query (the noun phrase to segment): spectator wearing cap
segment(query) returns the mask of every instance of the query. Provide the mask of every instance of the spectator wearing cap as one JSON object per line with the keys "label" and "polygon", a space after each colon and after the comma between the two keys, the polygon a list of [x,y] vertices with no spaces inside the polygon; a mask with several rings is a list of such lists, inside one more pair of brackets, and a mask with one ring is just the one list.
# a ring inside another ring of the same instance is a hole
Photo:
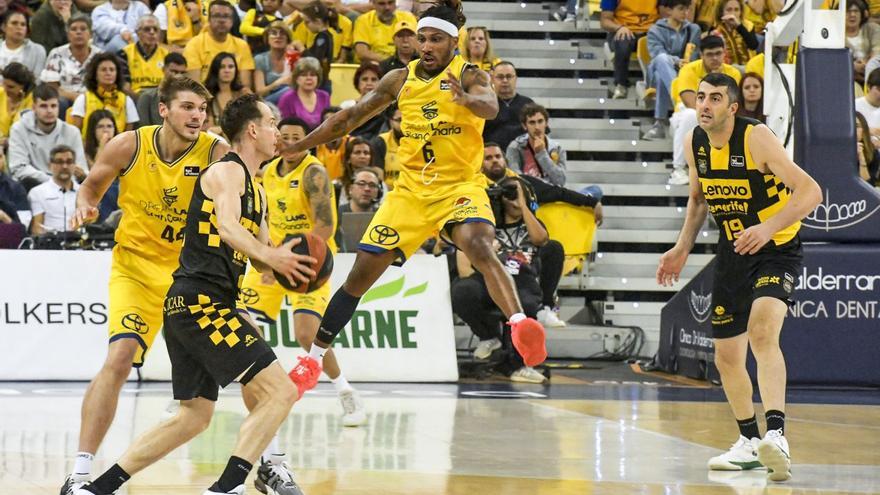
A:
{"label": "spectator wearing cap", "polygon": [[387,73],[391,70],[405,67],[411,61],[419,58],[416,48],[416,40],[415,25],[406,20],[403,20],[396,23],[394,33],[395,54],[380,62],[380,68],[383,74]]}
{"label": "spectator wearing cap", "polygon": [[137,20],[137,41],[129,44],[117,53],[121,62],[124,84],[123,89],[131,98],[136,98],[139,93],[145,89],[158,87],[164,77],[163,67],[165,58],[169,52],[167,48],[159,44],[160,38],[160,29],[158,20],[153,14],[147,14]]}
{"label": "spectator wearing cap", "polygon": [[[333,41],[333,58],[336,63],[347,63],[350,57],[353,41],[353,21],[344,15],[340,15],[344,7],[335,0],[321,0],[321,3],[327,8],[329,16],[328,29]],[[293,35],[294,40],[300,43],[304,46],[310,46],[314,45],[314,40],[317,34],[309,29],[305,22],[300,22],[294,30]]]}
{"label": "spectator wearing cap", "polygon": [[537,178],[554,185],[565,186],[566,151],[560,144],[547,136],[549,121],[549,114],[544,107],[535,103],[531,103],[524,106],[520,115],[520,120],[522,127],[526,132],[515,139],[507,146],[506,157],[510,169],[518,174]]}
{"label": "spectator wearing cap", "polygon": [[0,45],[0,68],[4,68],[12,62],[17,62],[27,67],[34,74],[40,74],[46,64],[46,51],[43,46],[28,39],[28,18],[24,13],[10,10],[2,18],[0,22],[4,37]]}
{"label": "spectator wearing cap", "polygon": [[67,24],[67,35],[68,43],[52,49],[48,55],[45,69],[37,76],[41,81],[49,84],[57,90],[60,96],[60,111],[62,116],[73,102],[84,90],[85,69],[87,65],[101,50],[91,44],[91,19],[84,14],[76,14],[71,17]]}
{"label": "spectator wearing cap", "polygon": [[[137,100],[137,108],[139,119],[138,127],[149,125],[157,125],[162,124],[164,120],[159,113],[159,98],[158,87],[153,87],[143,90],[140,94]],[[163,72],[163,79],[175,76],[186,76],[186,60],[180,53],[172,52],[165,55],[163,62],[162,70]]]}
{"label": "spectator wearing cap", "polygon": [[292,42],[292,36],[286,24],[282,21],[273,21],[264,31],[264,36],[268,51],[254,55],[255,65],[254,79],[256,93],[263,98],[277,106],[282,96],[291,90],[292,74],[286,55],[287,46]]}
{"label": "spectator wearing cap", "polygon": [[724,73],[739,82],[741,78],[741,73],[736,67],[724,63],[725,51],[724,42],[720,36],[711,35],[704,38],[701,42],[700,59],[683,66],[671,86],[675,105],[675,112],[670,120],[671,128],[673,135],[673,170],[668,181],[669,185],[685,185],[689,183],[689,176],[687,170],[685,157],[684,142],[686,135],[697,125],[696,96],[700,81],[707,75],[711,73]]}
{"label": "spectator wearing cap", "polygon": [[226,0],[214,0],[209,6],[208,24],[207,28],[193,38],[187,43],[183,53],[187,61],[190,78],[203,83],[207,78],[210,65],[216,55],[222,52],[232,53],[235,57],[241,82],[246,87],[251,88],[253,80],[254,60],[249,46],[244,40],[231,34],[232,25],[235,14],[234,7]]}
{"label": "spectator wearing cap", "polygon": [[370,0],[375,9],[358,17],[354,24],[353,38],[355,53],[360,61],[372,61],[377,63],[393,55],[396,49],[394,41],[395,28],[398,22],[405,20],[410,22],[414,27],[418,22],[412,13],[398,10],[394,0]]}
{"label": "spectator wearing cap", "polygon": [[506,150],[509,143],[522,133],[522,126],[520,120],[520,113],[525,105],[534,102],[531,98],[517,93],[517,76],[515,67],[510,61],[502,61],[495,65],[491,75],[498,100],[499,111],[495,119],[486,121],[483,133],[484,142],[496,142]]}
{"label": "spectator wearing cap", "polygon": [[639,0],[601,0],[600,27],[608,33],[607,40],[609,47],[614,54],[614,79],[615,87],[611,98],[618,99],[627,98],[629,82],[629,65],[632,53],[636,50],[639,39],[645,36],[650,27],[656,22],[658,16],[656,3]]}
{"label": "spectator wearing cap", "polygon": [[66,34],[66,24],[75,12],[72,6],[72,0],[45,0],[31,20],[30,31],[30,39],[43,46],[47,53],[53,49],[68,42]]}
{"label": "spectator wearing cap", "polygon": [[78,179],[84,179],[87,168],[83,147],[82,136],[77,128],[59,119],[59,95],[55,88],[47,84],[41,84],[34,89],[32,111],[24,112],[17,123],[12,125],[10,132],[8,161],[13,178],[19,181],[27,190],[50,179],[49,152],[55,145],[64,144],[75,151],[76,163],[77,167],[74,172]]}
{"label": "spectator wearing cap", "polygon": [[140,17],[152,13],[144,2],[128,0],[111,0],[97,7],[91,12],[96,45],[103,50],[115,53],[128,44],[137,40],[137,22]]}
{"label": "spectator wearing cap", "polygon": [[33,216],[30,231],[33,236],[53,231],[66,231],[70,220],[74,216],[76,209],[76,194],[79,186],[73,179],[73,171],[76,166],[76,152],[70,147],[64,144],[53,147],[49,153],[49,159],[51,174],[51,179],[31,189],[28,195],[31,211]]}

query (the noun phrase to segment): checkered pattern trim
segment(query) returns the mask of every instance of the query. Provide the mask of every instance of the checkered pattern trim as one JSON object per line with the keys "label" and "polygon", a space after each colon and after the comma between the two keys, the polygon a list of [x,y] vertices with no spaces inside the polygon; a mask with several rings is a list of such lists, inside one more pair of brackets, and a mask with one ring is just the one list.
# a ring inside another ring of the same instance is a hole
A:
{"label": "checkered pattern trim", "polygon": [[201,208],[201,212],[209,214],[209,221],[199,221],[199,234],[203,235],[207,235],[208,239],[207,243],[209,247],[220,247],[220,239],[216,215],[215,216],[213,201],[205,199],[202,204]]}
{"label": "checkered pattern trim", "polygon": [[241,322],[237,317],[236,313],[227,308],[216,310],[216,303],[212,303],[209,297],[201,294],[198,294],[198,304],[188,306],[190,313],[195,316],[202,315],[196,322],[202,330],[213,330],[209,336],[214,345],[220,345],[223,341],[231,348],[241,341],[240,337],[235,333],[241,326]]}
{"label": "checkered pattern trim", "polygon": [[790,193],[789,189],[784,184],[779,178],[774,175],[765,175],[764,179],[767,186],[767,194],[768,198],[778,197],[780,201],[787,199]]}

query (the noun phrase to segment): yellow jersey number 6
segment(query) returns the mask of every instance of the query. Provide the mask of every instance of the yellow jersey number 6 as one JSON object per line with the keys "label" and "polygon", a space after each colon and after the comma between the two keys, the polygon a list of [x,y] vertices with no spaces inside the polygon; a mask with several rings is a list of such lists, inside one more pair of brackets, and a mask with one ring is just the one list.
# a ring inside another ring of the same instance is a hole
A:
{"label": "yellow jersey number 6", "polygon": [[434,160],[435,156],[434,157],[434,152],[432,148],[432,143],[429,141],[425,143],[422,149],[424,162],[427,164]]}
{"label": "yellow jersey number 6", "polygon": [[728,240],[732,242],[736,239],[739,233],[745,230],[741,219],[736,218],[729,220],[725,220],[722,222],[724,230]]}

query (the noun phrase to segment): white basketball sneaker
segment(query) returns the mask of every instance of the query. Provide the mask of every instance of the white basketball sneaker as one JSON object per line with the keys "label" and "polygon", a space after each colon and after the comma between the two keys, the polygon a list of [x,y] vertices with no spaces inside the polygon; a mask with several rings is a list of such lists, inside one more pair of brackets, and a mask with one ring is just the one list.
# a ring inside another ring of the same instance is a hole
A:
{"label": "white basketball sneaker", "polygon": [[75,495],[78,490],[89,481],[90,475],[69,474],[66,479],[60,491],[60,495]]}
{"label": "white basketball sneaker", "polygon": [[365,425],[367,422],[367,417],[364,405],[357,391],[353,389],[339,391],[339,399],[344,411],[342,418],[342,424],[346,427],[356,427]]}
{"label": "white basketball sneaker", "polygon": [[769,430],[764,437],[758,444],[757,448],[759,461],[768,468],[768,478],[772,481],[778,482],[785,481],[791,478],[791,465],[788,442],[783,435],[781,430]]}
{"label": "white basketball sneaker", "polygon": [[245,486],[246,485],[242,484],[227,492],[217,492],[210,489],[206,490],[202,495],[245,495]]}
{"label": "white basketball sneaker", "polygon": [[711,458],[708,462],[708,467],[710,470],[733,471],[751,470],[762,467],[756,451],[759,440],[758,438],[748,439],[740,434],[738,440],[731,447],[728,451]]}

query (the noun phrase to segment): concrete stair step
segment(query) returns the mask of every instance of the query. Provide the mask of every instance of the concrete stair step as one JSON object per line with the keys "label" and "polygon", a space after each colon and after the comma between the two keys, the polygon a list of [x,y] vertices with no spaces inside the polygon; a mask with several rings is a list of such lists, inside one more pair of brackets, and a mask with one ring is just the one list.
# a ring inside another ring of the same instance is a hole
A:
{"label": "concrete stair step", "polygon": [[591,22],[581,21],[574,23],[567,23],[548,20],[533,19],[529,20],[510,20],[499,18],[492,12],[481,12],[469,13],[465,7],[466,15],[468,19],[467,26],[484,26],[492,32],[526,32],[533,33],[537,32],[550,33],[583,33],[593,31],[594,27],[598,27],[598,22]]}
{"label": "concrete stair step", "polygon": [[[548,109],[557,110],[586,110],[619,111],[644,112],[651,110],[644,107],[643,103],[636,100],[636,96],[631,96],[627,99],[613,99],[605,97],[582,98],[574,97],[560,97],[546,96],[531,94],[530,97],[537,103]],[[671,154],[671,144],[669,148]]]}
{"label": "concrete stair step", "polygon": [[[622,339],[629,334],[629,330],[600,326],[570,325],[563,328],[546,328],[548,357],[555,359],[586,359],[604,350],[606,339],[610,342],[615,342],[615,337]],[[456,348],[463,349],[473,347],[480,341],[475,337],[471,341],[472,333],[470,328],[465,325],[455,325]]]}
{"label": "concrete stair step", "polygon": [[[605,196],[621,196],[644,197],[687,197],[688,193],[688,186],[674,186],[659,184],[630,184],[608,183],[597,183],[602,189]],[[567,182],[566,187],[573,190],[579,190],[594,183],[587,183]]]}
{"label": "concrete stair step", "polygon": [[[640,229],[636,230],[626,229],[608,229],[603,226],[597,232],[597,236],[598,242],[641,243],[675,244],[679,234],[679,229],[654,230]],[[701,244],[717,243],[718,230],[709,231],[704,230],[697,236],[696,243]]]}
{"label": "concrete stair step", "polygon": [[670,172],[670,167],[667,163],[661,162],[634,161],[612,161],[590,160],[569,160],[566,165],[568,172],[599,173],[618,173],[641,174],[661,174],[666,175]]}
{"label": "concrete stair step", "polygon": [[[607,71],[609,74],[613,72],[613,66],[602,56],[596,56],[592,58],[580,58],[575,54],[569,54],[567,57],[564,53],[557,56],[542,57],[540,56],[534,57],[527,53],[521,55],[508,57],[506,59],[515,65],[518,70],[553,70],[603,71]],[[630,70],[640,74],[641,70],[637,62],[632,61],[629,66]]]}
{"label": "concrete stair step", "polygon": [[617,301],[603,301],[600,306],[600,311],[603,317],[642,316],[648,316],[659,315],[666,303],[664,302],[639,302]]}
{"label": "concrete stair step", "polygon": [[577,151],[592,152],[641,152],[672,153],[672,144],[671,140],[658,140],[652,141],[640,140],[637,135],[628,139],[624,138],[620,139],[567,139],[569,138],[556,139],[567,152]]}
{"label": "concrete stair step", "polygon": [[665,287],[658,285],[654,277],[609,277],[589,276],[581,287],[583,290],[602,291],[624,291],[647,292],[677,292],[689,282],[690,278],[682,278],[671,287]]}

